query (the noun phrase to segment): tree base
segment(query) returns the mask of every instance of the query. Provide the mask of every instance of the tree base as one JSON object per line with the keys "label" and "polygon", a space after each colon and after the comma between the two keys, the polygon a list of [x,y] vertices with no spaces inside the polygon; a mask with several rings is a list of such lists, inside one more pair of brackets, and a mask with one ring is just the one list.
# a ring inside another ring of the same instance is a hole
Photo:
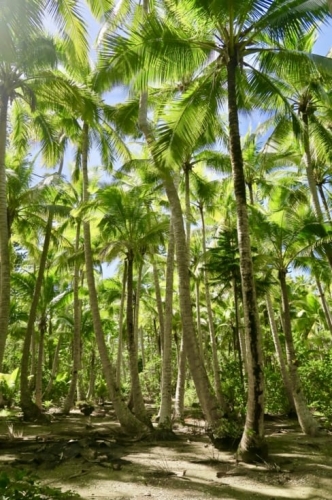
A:
{"label": "tree base", "polygon": [[261,440],[261,442],[256,442],[245,447],[240,444],[237,450],[237,459],[242,462],[249,463],[266,462],[268,458],[268,446],[265,440]]}

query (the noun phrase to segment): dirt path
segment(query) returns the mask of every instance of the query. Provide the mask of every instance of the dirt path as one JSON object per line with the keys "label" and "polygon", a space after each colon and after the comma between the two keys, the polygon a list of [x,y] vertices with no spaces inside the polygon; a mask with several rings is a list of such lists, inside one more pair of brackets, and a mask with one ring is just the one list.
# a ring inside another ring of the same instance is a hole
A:
{"label": "dirt path", "polygon": [[332,500],[332,436],[328,434],[314,439],[303,436],[293,421],[278,420],[267,424],[267,430],[270,458],[268,463],[253,465],[236,463],[234,453],[215,449],[203,433],[203,422],[188,419],[185,426],[176,430],[178,440],[166,442],[131,442],[122,439],[118,432],[118,426],[108,418],[91,417],[91,423],[86,427],[87,420],[76,413],[65,419],[56,420],[47,426],[16,424],[9,440],[8,424],[0,421],[0,466],[2,470],[15,468],[34,469],[43,482],[49,485],[75,491],[86,500],[150,500],[203,500],[207,499],[270,500]]}

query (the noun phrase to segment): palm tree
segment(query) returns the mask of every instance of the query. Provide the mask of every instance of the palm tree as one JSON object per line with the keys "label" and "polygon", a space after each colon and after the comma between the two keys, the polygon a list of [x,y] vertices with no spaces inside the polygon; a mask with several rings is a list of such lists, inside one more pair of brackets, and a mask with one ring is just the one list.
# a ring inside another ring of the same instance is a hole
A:
{"label": "palm tree", "polygon": [[0,7],[0,22],[2,33],[0,45],[0,186],[0,259],[1,263],[0,274],[0,322],[2,326],[0,341],[0,368],[2,362],[7,333],[9,317],[10,291],[10,255],[8,243],[9,232],[7,216],[6,150],[7,144],[8,115],[10,103],[17,99],[23,100],[29,103],[32,109],[36,108],[38,100],[38,92],[44,95],[48,94],[48,103],[54,101],[59,94],[59,84],[55,82],[55,76],[51,69],[56,65],[56,54],[55,45],[51,38],[43,35],[43,20],[46,12],[52,15],[66,38],[66,44],[77,49],[81,58],[85,54],[85,26],[77,10],[78,2],[65,0],[60,2],[41,0],[34,2],[16,0],[12,1],[5,0]]}
{"label": "palm tree", "polygon": [[[148,208],[148,196],[145,191],[141,192],[139,188],[135,188],[129,191],[120,190],[113,187],[105,188],[99,193],[100,205],[105,214],[101,221],[101,225],[107,239],[103,252],[105,256],[111,257],[119,254],[119,250],[124,252],[127,263],[127,298],[126,319],[127,325],[126,329],[130,364],[131,384],[131,392],[133,399],[134,414],[142,421],[148,422],[142,395],[138,373],[138,348],[134,328],[134,318],[133,313],[134,309],[133,296],[133,270],[134,262],[139,262],[151,244],[157,245],[169,224],[164,219],[159,220],[153,212]],[[110,234],[112,238],[108,243]]]}
{"label": "palm tree", "polygon": [[[167,18],[162,19],[152,15],[141,25],[130,32],[129,36],[105,37],[105,60],[117,72],[127,76],[144,66],[151,79],[160,81],[181,78],[196,71],[197,78],[185,93],[178,107],[180,111],[160,142],[158,153],[167,151],[174,161],[181,156],[183,148],[178,148],[181,139],[192,144],[213,119],[217,108],[216,103],[224,100],[223,87],[227,88],[228,121],[229,129],[229,149],[231,158],[236,206],[245,327],[250,348],[249,353],[247,418],[239,450],[241,457],[249,460],[256,456],[265,457],[267,450],[264,435],[263,421],[264,411],[264,387],[262,363],[261,335],[258,313],[251,253],[250,235],[246,196],[244,166],[240,136],[239,113],[241,109],[264,108],[264,100],[272,107],[280,100],[284,102],[281,90],[281,82],[273,78],[274,69],[281,65],[299,71],[315,67],[312,56],[287,50],[281,43],[284,38],[292,36],[297,37],[309,28],[327,20],[328,12],[326,4],[290,0],[246,1],[236,4],[230,0],[215,2],[196,0],[188,2],[173,3]],[[160,125],[165,132],[165,125]]]}

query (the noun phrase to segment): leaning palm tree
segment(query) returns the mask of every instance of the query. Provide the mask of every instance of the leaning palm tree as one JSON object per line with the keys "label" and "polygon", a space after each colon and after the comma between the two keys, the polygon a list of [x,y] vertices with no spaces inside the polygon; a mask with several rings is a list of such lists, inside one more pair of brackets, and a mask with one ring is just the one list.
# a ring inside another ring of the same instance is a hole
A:
{"label": "leaning palm tree", "polygon": [[296,70],[298,77],[302,70],[309,71],[316,66],[314,58],[301,52],[290,51],[281,43],[284,38],[291,36],[297,37],[309,28],[314,27],[328,19],[328,9],[326,3],[297,0],[248,0],[237,2],[226,0],[215,2],[204,0],[170,1],[167,17],[161,18],[150,14],[144,23],[123,36],[105,36],[105,59],[118,75],[139,74],[138,84],[145,85],[146,77],[142,77],[142,66],[146,67],[146,74],[154,81],[182,81],[184,75],[195,73],[196,77],[176,106],[179,111],[170,127],[160,126],[164,133],[155,154],[167,153],[175,162],[182,154],[181,141],[193,144],[204,128],[211,123],[221,101],[225,101],[223,88],[227,88],[227,97],[229,133],[229,149],[231,159],[236,206],[245,329],[250,347],[248,363],[248,395],[246,423],[239,449],[242,458],[250,460],[257,456],[264,457],[267,451],[264,435],[263,419],[264,413],[264,385],[262,363],[261,334],[259,321],[251,253],[250,235],[246,195],[243,157],[240,136],[239,112],[264,107],[266,101],[272,109],[280,101],[287,105],[282,94],[282,81],[274,78],[275,69],[282,64],[286,69]]}

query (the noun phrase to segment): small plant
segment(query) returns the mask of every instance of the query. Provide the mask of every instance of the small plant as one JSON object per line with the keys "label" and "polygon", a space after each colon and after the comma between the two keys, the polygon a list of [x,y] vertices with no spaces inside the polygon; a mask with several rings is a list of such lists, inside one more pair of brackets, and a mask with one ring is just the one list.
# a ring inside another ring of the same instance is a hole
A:
{"label": "small plant", "polygon": [[12,406],[15,396],[17,392],[17,386],[18,374],[19,368],[16,368],[11,374],[0,373],[0,390],[2,394],[5,405],[9,408]]}
{"label": "small plant", "polygon": [[16,471],[16,473],[12,478],[5,472],[0,472],[0,500],[65,500],[80,499],[79,495],[71,491],[63,492],[59,489],[41,485],[37,479],[28,472],[23,470]]}
{"label": "small plant", "polygon": [[11,440],[17,438],[22,438],[23,436],[23,430],[17,430],[14,428],[14,424],[7,424],[8,431],[7,433],[9,437]]}

